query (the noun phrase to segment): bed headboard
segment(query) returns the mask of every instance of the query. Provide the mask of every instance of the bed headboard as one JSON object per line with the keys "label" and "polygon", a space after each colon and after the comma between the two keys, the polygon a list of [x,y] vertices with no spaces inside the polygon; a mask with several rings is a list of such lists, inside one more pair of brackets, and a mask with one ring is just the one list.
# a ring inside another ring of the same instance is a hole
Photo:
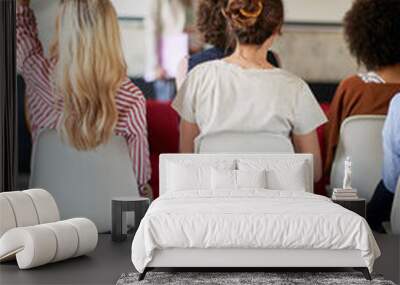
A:
{"label": "bed headboard", "polygon": [[232,160],[232,162],[241,159],[255,159],[280,160],[291,161],[295,162],[304,161],[307,166],[306,168],[307,176],[307,184],[308,186],[306,190],[308,192],[313,193],[314,178],[313,171],[313,156],[310,154],[161,154],[159,162],[159,191],[160,195],[164,194],[167,190],[166,186],[168,177],[167,172],[167,168],[168,162],[195,161],[201,162],[202,161],[215,161],[222,160],[226,161]]}

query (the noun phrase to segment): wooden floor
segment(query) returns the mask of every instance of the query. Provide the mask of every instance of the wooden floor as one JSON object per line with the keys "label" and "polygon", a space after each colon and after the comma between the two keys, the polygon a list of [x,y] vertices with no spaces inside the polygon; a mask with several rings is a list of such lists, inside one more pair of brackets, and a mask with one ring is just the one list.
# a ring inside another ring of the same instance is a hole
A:
{"label": "wooden floor", "polygon": [[[40,267],[35,269],[27,270],[19,270],[15,262],[11,262],[0,265],[0,285],[33,284],[115,284],[119,277],[122,273],[135,271],[131,262],[130,255],[131,239],[121,243],[113,243],[109,235],[100,235],[97,249],[90,255]],[[385,235],[375,235],[382,252],[382,257],[378,259],[375,265],[375,273],[379,273],[384,275],[386,279],[394,281],[395,283],[400,284],[400,237],[389,236]]]}

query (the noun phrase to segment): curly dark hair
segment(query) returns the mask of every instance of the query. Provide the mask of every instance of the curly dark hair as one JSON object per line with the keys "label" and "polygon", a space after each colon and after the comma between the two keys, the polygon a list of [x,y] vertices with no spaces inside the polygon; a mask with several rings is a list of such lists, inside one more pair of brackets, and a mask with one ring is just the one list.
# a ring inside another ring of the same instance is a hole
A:
{"label": "curly dark hair", "polygon": [[344,27],[345,37],[352,55],[356,57],[359,64],[364,64],[368,70],[376,70],[383,67],[394,65],[400,63],[400,0],[356,0],[349,12],[348,11],[344,19]]}
{"label": "curly dark hair", "polygon": [[227,4],[228,0],[200,0],[198,4],[197,13],[197,28],[202,35],[207,43],[211,44],[216,47],[224,50],[229,47],[230,43],[229,35],[227,33],[227,25],[225,17],[223,15],[222,11]]}
{"label": "curly dark hair", "polygon": [[284,18],[284,8],[282,0],[229,0],[223,12],[227,20],[231,32],[240,44],[250,44],[261,45],[278,30],[279,31],[283,24]]}

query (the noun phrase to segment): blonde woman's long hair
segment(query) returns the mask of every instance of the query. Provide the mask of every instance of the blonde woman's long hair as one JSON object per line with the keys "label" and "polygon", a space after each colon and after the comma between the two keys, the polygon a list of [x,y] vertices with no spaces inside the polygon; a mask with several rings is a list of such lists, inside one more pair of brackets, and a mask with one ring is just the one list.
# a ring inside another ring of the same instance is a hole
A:
{"label": "blonde woman's long hair", "polygon": [[63,101],[63,119],[60,126],[61,133],[66,135],[70,144],[78,150],[90,150],[108,141],[112,134],[118,119],[118,112],[115,101],[116,93],[126,76],[127,69],[122,50],[118,20],[114,7],[109,0],[61,0],[59,13],[56,24],[56,34],[50,49],[50,55],[56,62],[53,78],[55,93],[61,96]]}

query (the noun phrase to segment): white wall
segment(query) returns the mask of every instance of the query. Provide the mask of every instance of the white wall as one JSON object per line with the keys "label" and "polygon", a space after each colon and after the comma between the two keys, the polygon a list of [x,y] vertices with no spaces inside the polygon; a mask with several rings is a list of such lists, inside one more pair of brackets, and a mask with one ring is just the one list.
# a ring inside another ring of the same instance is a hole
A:
{"label": "white wall", "polygon": [[[286,20],[290,22],[307,22],[330,23],[340,23],[344,14],[351,6],[352,0],[284,0],[286,15]],[[146,0],[112,0],[116,8],[119,15],[125,17],[144,17],[146,6]]]}
{"label": "white wall", "polygon": [[274,46],[274,50],[280,55],[283,67],[295,74],[309,81],[316,82],[337,82],[359,70],[356,60],[351,56],[344,39],[343,32],[340,27],[335,28],[315,27],[304,27],[288,26],[283,29],[283,35],[277,41]]}
{"label": "white wall", "polygon": [[31,0],[31,6],[35,12],[35,14],[37,21],[39,33],[39,37],[43,45],[46,55],[48,51],[48,47],[52,39],[54,32],[55,23],[58,11],[58,5],[59,1],[51,0]]}
{"label": "white wall", "polygon": [[341,23],[344,15],[350,8],[353,0],[284,0],[285,7],[286,13],[286,20],[289,22],[306,22],[310,23],[314,22],[321,23]]}
{"label": "white wall", "polygon": [[[317,27],[295,27],[291,26],[284,29],[284,35],[278,42],[275,48],[279,53],[285,68],[310,81],[338,81],[349,74],[357,71],[357,64],[349,54],[343,38],[341,27],[331,28]],[[350,4],[351,0],[285,0],[289,21],[302,22],[339,22]],[[130,76],[142,76],[144,68],[144,31],[142,22],[124,20],[120,22],[122,34],[122,40],[128,66],[128,72]],[[36,13],[39,27],[39,35],[44,45],[46,52],[53,34],[55,18],[57,13],[58,0],[32,0],[32,5]],[[139,17],[144,14],[145,0],[112,0],[116,5],[121,16]]]}
{"label": "white wall", "polygon": [[[144,66],[144,40],[143,42],[144,34],[143,23],[134,21],[121,21],[122,44],[128,66],[128,74],[131,76],[140,76],[143,74]],[[37,21],[39,33],[39,37],[42,43],[46,55],[48,56],[48,49],[53,37],[56,18],[58,11],[58,5],[59,1],[53,0],[31,0],[31,6],[34,10]],[[131,7],[139,7],[138,12],[144,9],[144,0],[112,0],[121,6],[118,7],[121,13],[121,16],[128,16],[137,17],[138,15],[132,14],[130,10],[125,8],[130,7],[130,2],[138,4]],[[125,10],[128,11],[130,15],[125,15],[121,12]]]}
{"label": "white wall", "polygon": [[[113,3],[116,9],[119,16],[122,17],[142,17],[145,15],[146,3],[147,0],[112,0]],[[163,0],[166,1],[168,0]]]}

